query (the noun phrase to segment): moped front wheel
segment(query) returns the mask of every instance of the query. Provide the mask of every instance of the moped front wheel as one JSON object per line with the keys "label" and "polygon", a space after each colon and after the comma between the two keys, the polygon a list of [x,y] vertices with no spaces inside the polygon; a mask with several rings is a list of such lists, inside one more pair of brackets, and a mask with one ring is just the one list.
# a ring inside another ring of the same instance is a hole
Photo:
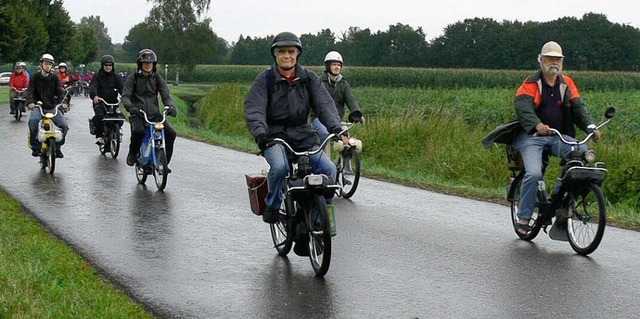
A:
{"label": "moped front wheel", "polygon": [[508,196],[511,200],[511,219],[513,228],[516,234],[520,239],[529,241],[534,239],[539,233],[544,222],[543,214],[541,212],[537,201],[531,218],[528,226],[532,229],[525,233],[521,232],[518,226],[519,219],[518,214],[520,210],[521,198],[521,188],[523,177],[523,175],[518,175],[511,183]]}
{"label": "moped front wheel", "polygon": [[116,123],[117,124],[114,124],[112,129],[109,134],[110,136],[110,151],[111,157],[115,159],[119,154],[120,146],[121,142],[120,133],[120,125]]}
{"label": "moped front wheel", "polygon": [[166,154],[164,148],[156,148],[156,154],[157,164],[154,170],[154,177],[157,188],[161,191],[165,188],[167,184],[168,174],[167,170],[168,166]]}
{"label": "moped front wheel", "polygon": [[47,161],[47,164],[45,168],[46,172],[50,174],[54,174],[55,170],[56,160],[56,148],[55,139],[52,137],[47,139],[46,143],[48,144],[46,152],[46,159],[42,159]]}
{"label": "moped front wheel", "polygon": [[586,186],[573,190],[567,209],[570,217],[567,221],[567,231],[570,245],[575,252],[581,255],[588,255],[597,249],[603,237],[606,224],[606,205],[604,196],[599,186],[589,182]]}
{"label": "moped front wheel", "polygon": [[330,265],[332,249],[331,240],[330,225],[326,203],[323,195],[312,195],[308,208],[309,210],[306,215],[308,228],[309,242],[309,256],[312,267],[318,277],[324,276],[328,271]]}
{"label": "moped front wheel", "polygon": [[[293,240],[292,236],[293,232],[293,218],[294,212],[290,209],[296,209],[290,196],[285,195],[278,216],[278,220],[276,223],[270,224],[270,228],[274,247],[278,253],[279,256],[286,256],[291,250],[293,244]],[[286,185],[283,189],[284,194],[286,194],[287,188]]]}

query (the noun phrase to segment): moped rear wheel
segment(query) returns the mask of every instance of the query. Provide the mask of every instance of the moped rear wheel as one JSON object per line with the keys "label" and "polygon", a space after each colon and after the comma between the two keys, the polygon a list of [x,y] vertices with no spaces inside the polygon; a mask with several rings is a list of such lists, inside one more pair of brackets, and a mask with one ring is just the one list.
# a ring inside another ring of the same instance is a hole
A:
{"label": "moped rear wheel", "polygon": [[540,211],[538,203],[536,203],[532,216],[529,223],[531,230],[525,234],[520,233],[517,226],[519,219],[518,215],[521,202],[521,187],[523,176],[521,175],[516,177],[511,184],[508,197],[511,198],[511,215],[512,225],[516,234],[520,239],[529,241],[534,239],[539,233],[544,222],[543,214]]}
{"label": "moped rear wheel", "polygon": [[358,186],[359,181],[360,177],[361,164],[359,154],[354,146],[346,152],[342,154],[342,168],[338,174],[339,183],[343,187],[340,189],[341,197],[345,198],[349,198],[353,196]]}
{"label": "moped rear wheel", "polygon": [[603,237],[606,224],[606,205],[604,196],[599,186],[592,183],[590,183],[579,189],[576,189],[572,192],[568,207],[568,212],[571,217],[567,220],[567,231],[570,245],[575,252],[581,255],[588,255],[597,249]]}
{"label": "moped rear wheel", "polygon": [[309,242],[309,256],[312,267],[317,276],[322,277],[327,273],[330,265],[332,248],[331,241],[330,225],[325,198],[321,195],[312,195],[308,208],[309,210],[306,215],[308,228]]}
{"label": "moped rear wheel", "polygon": [[162,191],[166,187],[168,178],[167,168],[168,164],[167,163],[167,159],[165,151],[163,148],[156,148],[155,151],[156,153],[157,165],[154,170],[154,177],[157,188]]}
{"label": "moped rear wheel", "polygon": [[279,256],[286,256],[291,250],[293,242],[292,233],[293,235],[293,218],[294,212],[290,210],[295,208],[291,197],[286,195],[287,187],[282,188],[285,195],[278,216],[278,222],[270,224],[270,228],[274,247],[277,251]]}

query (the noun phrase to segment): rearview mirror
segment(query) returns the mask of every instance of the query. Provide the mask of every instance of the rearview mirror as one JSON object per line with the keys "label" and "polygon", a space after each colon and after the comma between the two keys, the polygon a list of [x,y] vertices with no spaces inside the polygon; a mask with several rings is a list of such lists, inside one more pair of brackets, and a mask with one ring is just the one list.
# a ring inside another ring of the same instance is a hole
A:
{"label": "rearview mirror", "polygon": [[609,107],[605,112],[605,116],[608,120],[609,119],[615,116],[616,111],[614,107]]}

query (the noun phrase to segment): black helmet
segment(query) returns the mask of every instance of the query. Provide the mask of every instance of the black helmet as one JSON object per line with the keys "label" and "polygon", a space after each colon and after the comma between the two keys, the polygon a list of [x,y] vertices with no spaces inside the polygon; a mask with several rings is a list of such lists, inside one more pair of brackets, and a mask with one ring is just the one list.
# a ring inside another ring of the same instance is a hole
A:
{"label": "black helmet", "polygon": [[156,72],[157,58],[155,52],[150,49],[143,49],[139,51],[137,58],[137,62],[138,70],[141,70],[142,64],[144,62],[152,62],[153,64],[153,72]]}
{"label": "black helmet", "polygon": [[101,59],[101,65],[104,66],[104,64],[110,63],[111,64],[115,64],[115,60],[113,56],[109,55],[103,55]]}
{"label": "black helmet", "polygon": [[274,49],[278,47],[294,46],[298,48],[299,52],[299,56],[302,52],[302,44],[299,38],[294,34],[290,32],[282,32],[275,36],[272,42],[271,49],[271,54],[275,57]]}

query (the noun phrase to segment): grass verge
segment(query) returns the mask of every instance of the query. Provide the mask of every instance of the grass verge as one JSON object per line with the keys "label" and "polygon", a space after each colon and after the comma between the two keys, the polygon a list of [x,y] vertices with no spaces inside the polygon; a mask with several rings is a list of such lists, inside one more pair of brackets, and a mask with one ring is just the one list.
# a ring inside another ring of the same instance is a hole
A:
{"label": "grass verge", "polygon": [[132,302],[124,292],[117,289],[101,278],[94,268],[70,247],[49,233],[23,210],[21,206],[2,191],[0,193],[0,318],[153,318],[140,304]]}

